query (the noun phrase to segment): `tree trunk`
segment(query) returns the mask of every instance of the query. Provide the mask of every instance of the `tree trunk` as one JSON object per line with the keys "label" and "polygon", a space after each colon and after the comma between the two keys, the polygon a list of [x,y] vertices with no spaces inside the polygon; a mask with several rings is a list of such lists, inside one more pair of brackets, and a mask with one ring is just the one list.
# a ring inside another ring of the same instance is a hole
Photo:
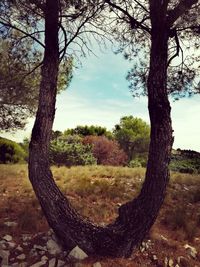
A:
{"label": "tree trunk", "polygon": [[69,202],[59,190],[54,181],[49,167],[48,150],[55,109],[56,89],[59,61],[58,32],[58,18],[59,0],[46,0],[45,27],[45,50],[40,89],[39,105],[35,122],[32,133],[29,151],[29,177],[47,220],[50,225],[66,249],[71,250],[76,244],[89,254],[95,254],[107,256],[129,256],[133,248],[141,242],[154,222],[163,201],[166,187],[169,177],[168,166],[172,144],[172,134],[170,114],[170,106],[168,100],[166,87],[167,51],[168,36],[166,32],[165,25],[161,18],[157,25],[152,20],[152,36],[151,59],[150,69],[148,81],[149,110],[151,122],[151,138],[148,163],[145,181],[140,194],[136,199],[123,205],[119,209],[119,215],[113,223],[104,227],[100,227],[81,217],[71,206]]}

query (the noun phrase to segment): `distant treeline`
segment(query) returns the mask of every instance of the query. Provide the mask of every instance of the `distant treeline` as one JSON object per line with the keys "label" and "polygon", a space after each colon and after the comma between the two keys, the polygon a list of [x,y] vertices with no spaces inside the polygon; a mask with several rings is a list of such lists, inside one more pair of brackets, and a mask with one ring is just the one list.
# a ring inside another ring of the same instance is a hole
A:
{"label": "distant treeline", "polygon": [[200,153],[192,150],[184,150],[179,149],[172,151],[171,163],[170,166],[171,170],[186,173],[200,173]]}
{"label": "distant treeline", "polygon": [[[72,129],[68,129],[63,132],[59,131],[52,131],[52,135],[50,145],[50,150],[49,157],[51,164],[60,166],[89,165],[93,164],[118,166],[141,167],[146,167],[150,137],[150,126],[140,118],[135,118],[132,116],[126,116],[121,118],[119,124],[115,125],[114,129],[111,132],[104,127],[91,125],[92,126],[78,126]],[[178,149],[172,151],[170,169],[174,171],[190,173],[200,173],[200,153],[192,150],[184,150]],[[0,163],[13,163],[26,162],[28,158],[28,148],[29,140],[25,138],[23,142],[18,144],[5,138],[0,138]]]}

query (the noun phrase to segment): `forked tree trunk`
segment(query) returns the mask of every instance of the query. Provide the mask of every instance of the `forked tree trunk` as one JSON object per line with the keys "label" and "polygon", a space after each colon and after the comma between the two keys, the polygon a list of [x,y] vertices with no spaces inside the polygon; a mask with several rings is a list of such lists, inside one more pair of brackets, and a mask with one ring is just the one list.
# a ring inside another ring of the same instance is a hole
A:
{"label": "forked tree trunk", "polygon": [[33,128],[29,151],[29,177],[47,220],[49,224],[53,229],[65,248],[70,249],[77,245],[83,249],[86,253],[117,257],[122,256],[129,256],[133,248],[141,242],[154,222],[164,198],[167,183],[169,178],[168,167],[172,144],[172,134],[170,114],[170,106],[168,100],[166,87],[167,51],[168,36],[164,27],[166,26],[161,17],[157,25],[153,19],[152,24],[152,36],[151,59],[150,69],[148,81],[149,110],[151,122],[151,138],[148,163],[146,174],[146,178],[139,196],[134,200],[123,205],[119,209],[119,215],[113,223],[105,227],[100,227],[81,217],[71,206],[69,202],[59,190],[54,181],[49,167],[48,150],[54,117],[57,81],[59,61],[58,34],[58,0],[46,0],[45,27],[45,46],[44,63],[42,69],[42,76],[40,88],[39,105],[35,123]]}

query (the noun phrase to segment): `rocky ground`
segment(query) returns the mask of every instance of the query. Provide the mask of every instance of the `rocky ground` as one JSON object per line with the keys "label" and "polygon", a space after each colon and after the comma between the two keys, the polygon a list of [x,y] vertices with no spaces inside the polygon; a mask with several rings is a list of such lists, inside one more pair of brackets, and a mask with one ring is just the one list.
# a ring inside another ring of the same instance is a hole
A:
{"label": "rocky ground", "polygon": [[[33,234],[24,234],[16,239],[8,233],[0,238],[0,266],[5,267],[38,267],[42,266],[47,267],[78,267],[89,266],[93,267],[116,266],[122,266],[143,267],[147,266],[172,267],[200,267],[200,252],[197,248],[186,243],[181,247],[177,247],[176,242],[171,240],[160,234],[151,232],[151,238],[143,242],[138,251],[135,251],[131,257],[127,259],[92,258],[87,256],[79,247],[75,247],[68,255],[61,247],[57,239],[52,230],[47,231],[49,232]],[[17,227],[17,222],[4,222],[5,226],[11,229]],[[200,238],[195,238],[195,241],[198,247],[200,246]]]}

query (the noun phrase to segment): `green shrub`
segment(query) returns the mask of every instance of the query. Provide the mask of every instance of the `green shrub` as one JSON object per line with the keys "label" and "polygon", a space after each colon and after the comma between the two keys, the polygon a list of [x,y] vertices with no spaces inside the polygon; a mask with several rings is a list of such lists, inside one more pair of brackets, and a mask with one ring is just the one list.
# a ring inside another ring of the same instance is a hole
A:
{"label": "green shrub", "polygon": [[128,165],[130,168],[141,167],[142,167],[142,165],[139,159],[133,159],[135,160],[131,160]]}
{"label": "green shrub", "polygon": [[25,152],[20,145],[13,141],[9,140],[5,138],[0,137],[0,163],[6,164],[9,163],[14,163],[23,162],[25,159],[26,154]]}
{"label": "green shrub", "polygon": [[69,140],[55,140],[51,142],[50,149],[50,159],[52,164],[59,165],[71,166],[82,165],[87,165],[96,164],[96,160],[93,155],[91,146],[87,145],[84,145],[78,141],[77,140],[76,138],[69,138]]}

